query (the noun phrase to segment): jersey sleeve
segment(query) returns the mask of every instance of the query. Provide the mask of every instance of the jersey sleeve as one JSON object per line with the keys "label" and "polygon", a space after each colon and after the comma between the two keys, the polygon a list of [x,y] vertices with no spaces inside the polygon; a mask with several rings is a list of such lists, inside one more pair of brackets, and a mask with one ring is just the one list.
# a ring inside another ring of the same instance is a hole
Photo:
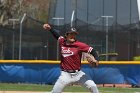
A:
{"label": "jersey sleeve", "polygon": [[90,53],[92,50],[94,48],[84,43],[79,43],[79,50],[82,52],[86,52]]}
{"label": "jersey sleeve", "polygon": [[59,36],[60,38],[59,30],[53,29],[50,30],[50,31],[54,37],[58,40]]}

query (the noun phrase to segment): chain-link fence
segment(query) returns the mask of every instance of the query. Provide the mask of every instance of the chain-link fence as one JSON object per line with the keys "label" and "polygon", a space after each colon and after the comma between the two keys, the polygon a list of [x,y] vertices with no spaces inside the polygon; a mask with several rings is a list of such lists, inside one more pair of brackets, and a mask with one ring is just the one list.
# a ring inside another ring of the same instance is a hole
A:
{"label": "chain-link fence", "polygon": [[[77,37],[78,40],[86,43],[95,48],[98,52],[100,54],[101,60],[106,60],[106,56],[108,56],[108,60],[133,60],[133,57],[136,56],[140,55],[140,37],[139,39],[140,33],[139,18],[136,4],[137,4],[136,0],[123,0],[110,0],[106,1],[102,0],[81,0],[83,1],[75,0],[51,0],[49,7],[49,12],[48,23],[49,23],[56,29],[60,30],[60,34],[64,36],[64,33],[70,29],[71,25],[71,18],[73,10],[75,11],[75,14],[72,22],[74,27],[77,29],[80,34]],[[32,17],[27,15],[22,25],[22,32],[20,24],[21,20],[20,19],[16,21],[15,22],[14,24],[12,20],[10,25],[3,27],[1,25],[0,30],[1,34],[0,35],[0,58],[3,59],[58,59],[58,52],[57,41],[50,33],[46,31],[42,28],[43,22],[36,19]],[[107,16],[112,16],[112,18],[107,18]],[[124,7],[122,8],[120,10],[120,7]],[[106,15],[106,17],[102,16]],[[21,48],[21,53],[20,51]]]}

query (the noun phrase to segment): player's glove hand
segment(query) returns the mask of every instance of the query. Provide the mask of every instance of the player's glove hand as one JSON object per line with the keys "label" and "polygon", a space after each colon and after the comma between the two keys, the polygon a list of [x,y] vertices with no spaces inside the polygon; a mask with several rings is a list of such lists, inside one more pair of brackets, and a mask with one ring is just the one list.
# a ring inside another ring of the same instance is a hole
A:
{"label": "player's glove hand", "polygon": [[99,63],[94,57],[95,56],[90,55],[92,54],[87,53],[85,54],[87,61],[88,61],[90,66],[93,67],[98,67]]}
{"label": "player's glove hand", "polygon": [[49,24],[45,24],[44,23],[43,28],[49,31],[51,30],[51,26]]}

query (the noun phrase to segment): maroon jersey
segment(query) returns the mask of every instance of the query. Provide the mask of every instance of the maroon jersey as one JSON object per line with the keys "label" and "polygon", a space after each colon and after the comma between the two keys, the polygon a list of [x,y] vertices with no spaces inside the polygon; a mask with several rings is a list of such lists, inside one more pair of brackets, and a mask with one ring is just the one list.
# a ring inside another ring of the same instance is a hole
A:
{"label": "maroon jersey", "polygon": [[66,70],[80,70],[81,66],[81,62],[82,52],[89,52],[89,53],[91,52],[93,48],[84,43],[77,41],[72,44],[66,44],[65,39],[64,37],[60,36],[58,40],[59,40],[59,44],[61,55],[61,64],[60,62],[61,69]]}

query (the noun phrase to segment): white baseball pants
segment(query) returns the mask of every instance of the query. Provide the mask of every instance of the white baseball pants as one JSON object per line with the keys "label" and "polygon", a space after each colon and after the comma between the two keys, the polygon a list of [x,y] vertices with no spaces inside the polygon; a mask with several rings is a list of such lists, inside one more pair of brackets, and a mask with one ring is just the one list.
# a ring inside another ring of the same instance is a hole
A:
{"label": "white baseball pants", "polygon": [[61,74],[55,84],[51,93],[62,93],[62,92],[65,87],[66,86],[70,84],[77,83],[87,88],[92,92],[90,93],[99,93],[99,92],[96,85],[93,80],[90,79],[83,71],[79,71],[75,73],[70,73],[62,71],[61,70]]}

